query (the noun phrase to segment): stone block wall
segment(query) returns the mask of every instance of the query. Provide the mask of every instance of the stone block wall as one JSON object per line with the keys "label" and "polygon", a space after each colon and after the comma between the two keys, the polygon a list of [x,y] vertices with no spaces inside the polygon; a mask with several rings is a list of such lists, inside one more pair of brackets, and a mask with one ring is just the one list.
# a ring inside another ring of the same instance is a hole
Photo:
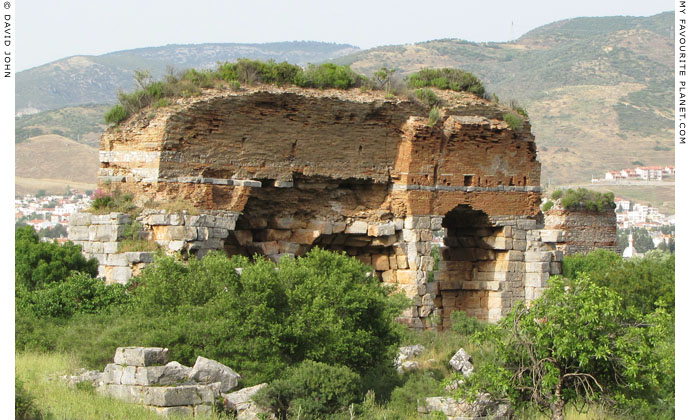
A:
{"label": "stone block wall", "polygon": [[616,252],[620,252],[616,245],[617,225],[615,211],[611,209],[602,212],[575,210],[567,210],[556,206],[545,213],[545,227],[549,233],[545,233],[549,239],[554,239],[558,249],[566,255],[591,252],[596,249],[604,249]]}
{"label": "stone block wall", "polygon": [[99,276],[105,279],[106,283],[116,283],[125,284],[134,276],[138,275],[145,265],[153,261],[154,252],[120,252],[120,246],[125,232],[135,221],[140,228],[138,235],[139,239],[154,241],[167,253],[181,252],[190,255],[202,256],[210,250],[223,250],[224,240],[235,226],[237,213],[216,211],[201,215],[192,215],[181,213],[169,214],[165,211],[151,210],[144,210],[134,220],[130,215],[122,213],[113,213],[102,215],[95,215],[88,213],[77,213],[72,215],[68,229],[68,239],[81,246],[85,257],[98,259],[99,265]]}

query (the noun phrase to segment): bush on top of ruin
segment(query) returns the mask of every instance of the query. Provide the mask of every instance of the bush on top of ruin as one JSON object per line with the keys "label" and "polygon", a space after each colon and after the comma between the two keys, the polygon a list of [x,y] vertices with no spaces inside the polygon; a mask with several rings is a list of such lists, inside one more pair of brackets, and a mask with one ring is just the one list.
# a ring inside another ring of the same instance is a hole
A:
{"label": "bush on top of ruin", "polygon": [[407,87],[418,89],[427,87],[472,93],[481,97],[486,95],[485,89],[480,80],[472,74],[458,69],[449,68],[437,69],[423,69],[409,76],[405,82],[391,79],[394,71],[383,68],[375,74],[379,83],[355,72],[346,65],[326,63],[316,65],[310,64],[305,68],[285,62],[277,63],[272,60],[264,61],[245,59],[239,59],[234,63],[220,63],[215,70],[200,70],[190,69],[176,74],[171,68],[162,81],[154,81],[149,71],[135,71],[136,90],[130,93],[118,92],[119,103],[112,107],[105,115],[106,123],[116,125],[143,109],[150,106],[158,108],[172,104],[171,98],[188,97],[200,95],[203,89],[214,88],[228,88],[238,91],[242,85],[267,84],[280,86],[291,85],[307,88],[325,89],[330,88],[345,90],[358,87],[364,90],[385,90],[387,95],[398,94],[405,94]]}
{"label": "bush on top of ruin", "polygon": [[614,194],[610,192],[606,193],[602,193],[582,188],[576,190],[572,189],[554,191],[551,197],[553,200],[557,200],[562,208],[568,210],[580,210],[602,212],[615,209]]}

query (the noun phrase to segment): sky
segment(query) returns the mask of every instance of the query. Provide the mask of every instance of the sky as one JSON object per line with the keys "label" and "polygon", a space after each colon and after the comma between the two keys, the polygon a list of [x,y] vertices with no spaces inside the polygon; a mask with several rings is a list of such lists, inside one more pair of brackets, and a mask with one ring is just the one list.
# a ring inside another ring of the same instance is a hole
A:
{"label": "sky", "polygon": [[503,0],[368,1],[356,0],[329,2],[325,0],[243,0],[197,0],[193,1],[163,0],[125,0],[111,1],[89,0],[13,0],[16,4],[16,25],[17,71],[23,70],[73,55],[97,55],[120,50],[171,44],[212,43],[254,43],[308,40],[351,44],[363,48],[395,44],[406,44],[442,38],[458,38],[476,42],[489,41],[500,42],[512,40],[534,28],[559,20],[584,16],[611,16],[615,15],[648,16],[674,9],[673,0],[654,1],[646,0],[580,0],[573,2],[546,0],[507,1]]}

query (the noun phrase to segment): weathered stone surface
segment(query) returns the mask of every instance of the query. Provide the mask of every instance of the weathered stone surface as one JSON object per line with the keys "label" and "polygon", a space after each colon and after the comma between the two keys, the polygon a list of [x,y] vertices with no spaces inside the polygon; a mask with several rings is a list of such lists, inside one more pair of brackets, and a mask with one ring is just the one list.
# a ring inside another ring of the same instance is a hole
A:
{"label": "weathered stone surface", "polygon": [[212,383],[210,384],[200,384],[172,386],[148,387],[143,388],[143,404],[161,407],[184,406],[203,404],[212,404],[220,394],[220,383]]}
{"label": "weathered stone surface", "polygon": [[435,411],[439,411],[446,415],[450,420],[481,420],[485,419],[502,420],[509,420],[512,415],[512,410],[508,402],[502,401],[493,401],[488,394],[480,394],[474,402],[470,402],[449,397],[431,397],[427,398],[419,405],[418,411],[424,413],[430,413]]}
{"label": "weathered stone surface", "polygon": [[154,412],[158,415],[162,417],[186,417],[195,415],[195,407],[191,406],[181,406],[165,407],[147,406],[147,408]]}
{"label": "weathered stone surface", "polygon": [[382,236],[395,235],[395,226],[394,222],[389,222],[382,224],[369,224],[367,232],[368,236],[372,236],[377,237]]}
{"label": "weathered stone surface", "polygon": [[463,376],[468,377],[473,373],[474,368],[471,362],[471,357],[464,349],[460,348],[453,356],[450,360],[449,363],[454,370],[463,374]]}
{"label": "weathered stone surface", "polygon": [[368,224],[364,221],[354,221],[349,225],[345,228],[344,232],[348,234],[367,234],[368,228]]}
{"label": "weathered stone surface", "polygon": [[113,384],[105,384],[96,388],[97,392],[107,396],[121,400],[128,403],[140,404],[144,402],[144,394],[145,388],[140,386]]}
{"label": "weathered stone surface", "polygon": [[209,383],[220,382],[220,391],[225,393],[237,386],[240,376],[230,368],[216,361],[199,356],[196,361],[194,366],[189,373],[189,378],[199,383]]}
{"label": "weathered stone surface", "polygon": [[261,415],[268,419],[275,419],[275,416],[266,409],[260,407],[252,401],[252,397],[260,390],[268,385],[264,383],[252,387],[244,388],[235,392],[226,394],[222,394],[224,408],[235,415],[238,420],[259,420]]}
{"label": "weathered stone surface", "polygon": [[165,364],[167,363],[168,348],[150,347],[120,347],[115,350],[114,363],[119,365],[138,366],[149,366]]}

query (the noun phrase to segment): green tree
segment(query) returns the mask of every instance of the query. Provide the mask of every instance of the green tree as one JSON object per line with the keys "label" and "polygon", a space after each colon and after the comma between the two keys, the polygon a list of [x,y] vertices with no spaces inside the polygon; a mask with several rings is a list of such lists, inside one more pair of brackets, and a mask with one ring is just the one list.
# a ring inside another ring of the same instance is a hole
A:
{"label": "green tree", "polygon": [[38,236],[29,225],[15,229],[15,282],[17,288],[23,287],[30,291],[37,289],[54,282],[62,282],[74,271],[82,271],[93,277],[97,276],[98,263],[95,259],[87,260],[81,253],[81,247],[70,243],[63,245],[39,241]]}
{"label": "green tree", "polygon": [[[660,398],[672,399],[673,391],[668,389],[668,378],[673,383],[673,348],[666,345],[672,335],[670,316],[661,308],[631,323],[629,314],[623,310],[620,297],[610,289],[596,285],[585,275],[581,275],[567,286],[563,278],[555,277],[542,297],[534,301],[530,307],[520,303],[498,325],[479,332],[472,338],[484,344],[490,344],[496,353],[493,361],[479,367],[459,393],[485,390],[499,397],[507,397],[517,404],[533,402],[542,410],[551,413],[552,420],[562,420],[565,405],[570,402],[590,402],[609,403],[618,407],[644,407]],[[657,347],[663,347],[667,354],[660,354]]]}

